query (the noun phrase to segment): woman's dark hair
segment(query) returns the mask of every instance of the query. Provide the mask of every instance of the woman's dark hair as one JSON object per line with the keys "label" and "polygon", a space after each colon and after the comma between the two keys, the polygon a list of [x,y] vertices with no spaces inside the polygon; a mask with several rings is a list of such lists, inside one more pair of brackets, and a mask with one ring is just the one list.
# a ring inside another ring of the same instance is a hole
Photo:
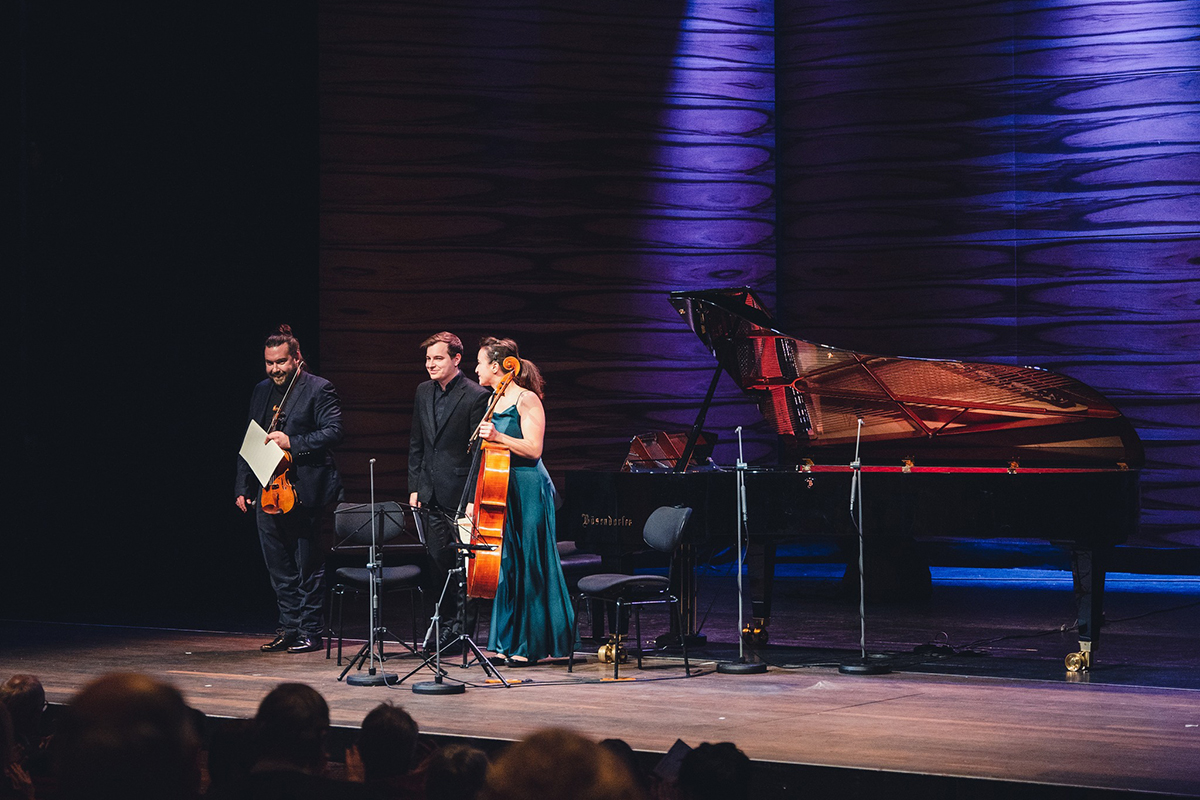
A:
{"label": "woman's dark hair", "polygon": [[513,339],[492,337],[486,337],[480,341],[480,349],[486,350],[488,361],[502,365],[504,359],[511,356],[516,358],[520,361],[521,369],[513,381],[518,385],[534,393],[541,399],[544,395],[545,381],[536,365],[531,361],[520,357],[517,343]]}

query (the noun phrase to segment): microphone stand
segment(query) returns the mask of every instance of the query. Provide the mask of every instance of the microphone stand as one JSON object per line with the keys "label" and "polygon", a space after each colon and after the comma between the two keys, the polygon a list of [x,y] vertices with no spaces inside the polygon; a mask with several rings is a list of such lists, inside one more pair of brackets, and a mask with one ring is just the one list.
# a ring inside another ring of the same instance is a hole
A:
{"label": "microphone stand", "polygon": [[[478,544],[455,541],[456,565],[448,574],[432,620],[435,642],[440,641],[440,614],[441,604],[453,580],[457,579],[460,599],[457,615],[460,634],[443,647],[439,647],[418,666],[400,680],[402,682],[419,670],[432,662],[436,668],[434,681],[413,684],[412,691],[417,694],[436,695],[461,694],[465,692],[465,683],[444,683],[443,678],[445,673],[441,666],[441,652],[457,644],[461,645],[463,669],[469,667],[468,650],[484,669],[486,675],[506,687],[512,686],[498,671],[466,632],[465,626],[464,589],[466,578],[466,557],[475,550],[494,550],[496,546],[489,544]],[[472,525],[471,538],[475,539],[475,532]]]}
{"label": "microphone stand", "polygon": [[[371,523],[371,541],[367,566],[370,576],[369,606],[370,622],[368,642],[356,658],[352,658],[338,680],[345,678],[347,684],[354,686],[371,686],[386,685],[396,682],[397,674],[377,671],[376,664],[377,659],[381,670],[383,665],[383,653],[375,654],[376,633],[382,628],[379,600],[379,587],[381,580],[381,563],[377,553],[378,519],[378,510],[375,504],[374,481],[374,466],[376,459],[371,457],[369,465]],[[369,667],[366,675],[358,674],[346,676],[357,660],[361,669],[364,653],[369,659]],[[382,639],[379,646],[382,650]]]}
{"label": "microphone stand", "polygon": [[744,639],[742,632],[744,621],[743,572],[743,540],[748,546],[749,536],[744,474],[748,464],[743,459],[742,436],[742,426],[738,426],[736,430],[739,446],[738,458],[735,469],[736,477],[737,541],[737,580],[738,612],[737,635],[739,654],[737,661],[717,664],[717,672],[723,674],[761,674],[767,672],[767,665],[762,662],[747,662],[744,650]]}
{"label": "microphone stand", "polygon": [[861,430],[865,421],[860,417],[857,424],[855,456],[850,465],[852,472],[850,495],[850,516],[857,529],[859,548],[859,564],[860,601],[859,605],[860,627],[860,657],[839,664],[839,674],[870,675],[886,674],[891,671],[889,666],[876,658],[869,657],[866,650],[865,617],[864,541],[863,522],[861,465],[860,454]]}

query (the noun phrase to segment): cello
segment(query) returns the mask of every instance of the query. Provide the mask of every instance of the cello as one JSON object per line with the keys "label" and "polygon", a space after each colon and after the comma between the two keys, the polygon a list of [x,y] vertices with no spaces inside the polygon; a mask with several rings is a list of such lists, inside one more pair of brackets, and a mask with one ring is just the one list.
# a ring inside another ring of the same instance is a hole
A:
{"label": "cello", "polygon": [[[490,546],[473,552],[467,562],[466,591],[468,597],[491,599],[495,597],[498,584],[503,544],[503,534],[506,515],[510,460],[510,451],[506,446],[482,440],[474,458],[477,466],[474,502],[474,515],[469,528],[471,542]],[[521,368],[520,359],[510,356],[504,359],[502,364],[505,374],[499,381],[483,418],[486,423],[491,420],[498,402]],[[473,445],[478,435],[477,430],[469,444]]]}
{"label": "cello", "polygon": [[[291,451],[283,450],[283,457],[275,469],[270,480],[261,493],[260,506],[266,514],[286,514],[293,509],[297,501],[296,491],[288,475],[292,460]],[[278,430],[284,406],[300,372],[305,364],[301,360],[298,364],[283,398],[275,409],[273,418],[267,432],[270,433]]]}

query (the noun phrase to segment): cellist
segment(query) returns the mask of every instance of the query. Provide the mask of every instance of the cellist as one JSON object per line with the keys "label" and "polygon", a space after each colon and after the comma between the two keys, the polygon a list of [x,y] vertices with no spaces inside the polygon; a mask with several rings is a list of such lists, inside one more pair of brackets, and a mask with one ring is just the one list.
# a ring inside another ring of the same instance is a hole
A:
{"label": "cellist", "polygon": [[260,543],[278,606],[278,624],[275,638],[261,647],[264,652],[308,653],[320,649],[323,626],[324,558],[319,539],[321,514],[344,497],[342,483],[331,450],[341,442],[343,435],[339,397],[331,382],[304,370],[300,347],[289,326],[282,325],[266,338],[263,353],[267,378],[254,387],[248,415],[270,432],[268,436],[291,457],[287,478],[296,495],[294,505],[286,505],[286,513],[268,513],[260,501],[261,489],[245,461],[239,457],[234,502],[243,513],[254,507]]}
{"label": "cellist", "polygon": [[[491,419],[480,424],[478,438],[507,447],[510,452],[507,513],[505,520],[501,561],[489,632],[488,649],[504,657],[509,666],[530,665],[545,657],[568,657],[574,639],[574,613],[558,555],[555,526],[555,488],[541,460],[545,428],[545,414],[542,402],[544,382],[535,364],[520,357],[515,341],[491,337],[481,340],[476,369],[480,385],[492,388],[507,384],[496,399]],[[520,367],[512,381],[503,382],[505,358],[518,358]]]}

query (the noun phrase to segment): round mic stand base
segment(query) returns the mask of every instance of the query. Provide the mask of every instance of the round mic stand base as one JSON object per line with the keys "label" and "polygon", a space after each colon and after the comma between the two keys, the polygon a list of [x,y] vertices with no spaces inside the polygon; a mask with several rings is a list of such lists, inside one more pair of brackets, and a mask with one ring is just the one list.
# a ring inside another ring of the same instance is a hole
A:
{"label": "round mic stand base", "polygon": [[438,680],[412,684],[412,692],[416,694],[433,695],[448,695],[465,693],[466,689],[465,684],[459,683],[446,683]]}
{"label": "round mic stand base", "polygon": [[756,674],[762,674],[767,672],[767,664],[760,662],[734,661],[736,662],[728,662],[718,663],[716,667],[716,671],[721,674],[745,675]]}
{"label": "round mic stand base", "polygon": [[350,675],[345,679],[345,683],[352,686],[368,686],[395,685],[398,681],[398,675],[394,673],[376,672],[377,673],[359,674]]}
{"label": "round mic stand base", "polygon": [[878,675],[891,673],[891,669],[882,656],[868,656],[852,659],[840,664],[838,670],[840,674],[857,675]]}

